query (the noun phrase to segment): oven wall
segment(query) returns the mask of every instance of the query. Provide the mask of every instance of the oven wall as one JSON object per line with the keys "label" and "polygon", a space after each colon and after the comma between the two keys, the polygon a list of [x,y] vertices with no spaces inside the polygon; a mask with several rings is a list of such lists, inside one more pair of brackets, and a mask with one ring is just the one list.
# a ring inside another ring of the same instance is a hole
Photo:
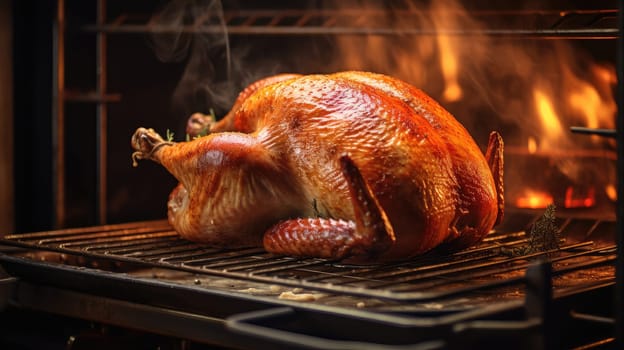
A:
{"label": "oven wall", "polygon": [[[12,2],[12,12],[13,86],[13,130],[14,204],[15,211],[14,222],[16,232],[23,232],[51,229],[53,216],[51,176],[52,172],[51,157],[52,152],[51,129],[52,45],[52,25],[55,14],[56,5],[54,1],[21,0]],[[0,21],[2,25],[7,25],[5,21]]]}
{"label": "oven wall", "polygon": [[14,207],[13,202],[14,194],[13,165],[13,97],[12,70],[12,20],[11,16],[12,2],[9,0],[0,0],[0,237],[5,233],[14,231]]}

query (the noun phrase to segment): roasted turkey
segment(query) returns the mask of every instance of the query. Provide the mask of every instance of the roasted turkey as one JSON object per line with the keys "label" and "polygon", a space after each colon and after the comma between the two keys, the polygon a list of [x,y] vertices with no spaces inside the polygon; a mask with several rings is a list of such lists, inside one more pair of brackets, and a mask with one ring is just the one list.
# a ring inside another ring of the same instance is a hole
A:
{"label": "roasted turkey", "polygon": [[447,111],[424,92],[398,79],[374,73],[350,71],[326,75],[277,75],[254,83],[241,92],[230,112],[218,122],[208,116],[197,114],[189,118],[187,130],[195,138],[187,143],[166,141],[151,129],[139,128],[132,137],[133,159],[150,159],[163,165],[180,183],[169,196],[168,219],[177,232],[188,240],[224,247],[262,246],[269,252],[295,256],[374,261],[405,259],[428,252],[436,247],[452,250],[463,249],[480,241],[503,217],[503,140],[497,132],[491,132],[485,156],[466,129]]}

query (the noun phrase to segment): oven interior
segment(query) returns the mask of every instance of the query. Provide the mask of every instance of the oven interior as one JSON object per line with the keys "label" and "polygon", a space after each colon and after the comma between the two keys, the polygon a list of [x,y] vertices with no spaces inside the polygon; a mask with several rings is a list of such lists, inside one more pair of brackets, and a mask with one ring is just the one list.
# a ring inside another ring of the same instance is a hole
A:
{"label": "oven interior", "polygon": [[[461,348],[466,345],[523,348],[611,348],[617,343],[618,298],[613,297],[622,283],[616,281],[620,230],[617,199],[618,159],[615,138],[617,68],[622,65],[618,15],[621,2],[563,2],[509,4],[445,1],[443,5],[354,1],[338,5],[321,1],[273,2],[61,1],[32,7],[14,2],[15,132],[33,137],[15,139],[15,149],[27,154],[16,158],[15,233],[4,234],[1,249],[3,319],[15,319],[11,334],[21,334],[31,322],[56,332],[40,332],[35,345],[65,343],[69,348],[158,346],[162,348],[253,348],[259,344],[275,348]],[[480,245],[452,254],[437,250],[411,261],[386,265],[359,266],[319,259],[299,259],[271,255],[260,249],[220,250],[181,240],[166,222],[166,199],[176,180],[154,164],[131,168],[129,138],[138,125],[171,132],[181,141],[187,119],[193,112],[224,114],[239,91],[255,79],[280,72],[321,73],[343,69],[377,70],[417,83],[454,114],[482,146],[491,130],[500,130],[506,141],[506,218]],[[557,228],[549,244],[534,248],[545,240],[534,230],[545,223]],[[29,347],[33,343],[7,335],[2,343]],[[590,135],[570,131],[573,126],[587,128]],[[557,211],[548,213],[551,202]]]}

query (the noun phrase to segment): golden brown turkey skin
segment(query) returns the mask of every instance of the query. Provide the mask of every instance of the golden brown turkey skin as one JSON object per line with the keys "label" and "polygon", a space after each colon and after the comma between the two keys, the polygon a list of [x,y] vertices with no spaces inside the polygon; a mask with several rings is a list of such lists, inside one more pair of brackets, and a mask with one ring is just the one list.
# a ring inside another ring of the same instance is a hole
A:
{"label": "golden brown turkey skin", "polygon": [[[451,115],[421,91],[391,77],[361,72],[346,72],[330,75],[295,76],[263,85],[240,99],[237,107],[221,122],[219,131],[186,143],[164,144],[152,130],[138,129],[132,142],[137,158],[149,158],[161,163],[180,181],[169,200],[169,220],[181,235],[191,240],[226,246],[260,245],[275,253],[333,258],[356,257],[360,259],[401,259],[424,253],[445,242],[461,248],[480,240],[492,227],[500,213],[497,185],[486,160],[468,133]],[[500,144],[490,150],[492,162],[502,169],[502,139]]]}
{"label": "golden brown turkey skin", "polygon": [[243,103],[248,97],[259,89],[265,86],[283,81],[301,76],[298,74],[277,74],[279,75],[270,76],[252,83],[243,90],[239,94],[228,114],[224,118],[217,122],[212,115],[208,115],[201,113],[195,113],[189,118],[187,123],[186,132],[190,137],[204,136],[208,133],[227,131],[234,131],[235,129],[233,124],[234,120],[234,116]]}
{"label": "golden brown turkey skin", "polygon": [[407,83],[384,75],[358,72],[345,72],[338,75],[373,86],[396,98],[398,98],[411,107],[414,112],[428,121],[445,142],[453,165],[453,170],[459,185],[458,218],[448,239],[449,244],[458,248],[465,248],[480,241],[489,231],[493,225],[493,218],[497,223],[502,220],[504,205],[502,181],[503,170],[502,165],[502,138],[496,132],[490,136],[488,152],[492,153],[488,158],[495,162],[497,180],[491,179],[492,172],[479,148],[475,147],[472,137],[464,127],[447,111],[434,100],[422,91]]}

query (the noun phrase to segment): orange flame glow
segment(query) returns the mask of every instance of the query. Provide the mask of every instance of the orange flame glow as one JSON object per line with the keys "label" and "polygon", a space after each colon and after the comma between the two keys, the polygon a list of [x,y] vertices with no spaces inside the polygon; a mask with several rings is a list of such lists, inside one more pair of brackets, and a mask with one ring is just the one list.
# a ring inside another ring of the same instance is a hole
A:
{"label": "orange flame glow", "polygon": [[[593,128],[614,128],[617,105],[615,101],[616,68],[610,63],[600,62],[591,54],[565,40],[500,40],[487,34],[487,29],[506,25],[489,16],[471,12],[458,0],[444,0],[425,2],[410,0],[394,3],[369,0],[354,0],[330,5],[347,10],[357,8],[383,14],[369,24],[375,28],[394,28],[423,35],[389,35],[375,34],[356,36],[341,35],[334,38],[336,51],[330,66],[322,68],[330,71],[349,70],[362,70],[383,73],[402,79],[423,90],[439,101],[468,129],[478,143],[486,143],[489,132],[496,129],[501,132],[508,145],[541,159],[549,158],[542,165],[553,169],[545,169],[572,184],[591,179],[599,195],[593,199],[615,198],[608,186],[616,176],[615,165],[605,162],[588,171],[587,163],[572,154],[575,150],[615,146],[612,141],[597,136],[579,135],[570,132],[570,126],[581,126]],[[554,184],[542,183],[534,176],[525,176],[535,171],[528,166],[516,172],[506,172],[507,193],[514,193],[510,203],[525,208],[544,208],[553,201],[553,195],[557,192],[557,201],[564,201],[562,190],[545,193],[525,189],[547,188]],[[586,201],[583,194],[571,192],[569,205],[577,205],[576,199]]]}
{"label": "orange flame glow", "polygon": [[537,114],[541,122],[544,138],[543,143],[549,145],[562,137],[563,129],[559,117],[556,112],[553,103],[546,93],[536,87],[533,92],[534,101],[536,108]]}
{"label": "orange flame glow", "polygon": [[617,190],[615,186],[616,185],[610,184],[605,187],[605,192],[607,196],[611,201],[615,202],[617,199]]}
{"label": "orange flame glow", "polygon": [[529,137],[528,142],[527,149],[529,153],[530,154],[535,154],[537,151],[537,142],[534,137]]}
{"label": "orange flame glow", "polygon": [[[596,201],[595,198],[595,191],[594,187],[590,187],[587,191],[581,191],[575,190],[573,186],[569,186],[566,190],[564,205],[567,208],[586,208],[593,207]],[[582,192],[580,194],[577,192]]]}
{"label": "orange flame glow", "polygon": [[[591,70],[595,79],[593,83],[575,77],[569,73],[570,76],[569,81],[573,83],[568,96],[568,104],[572,111],[582,117],[584,125],[591,128],[610,128],[614,127],[614,118],[617,108],[615,102],[610,95],[611,86],[615,83],[616,79],[615,72],[599,65],[593,65]],[[592,139],[595,142],[601,140],[599,136],[593,134]]]}
{"label": "orange flame glow", "polygon": [[525,190],[524,194],[516,199],[516,207],[521,208],[529,208],[533,209],[544,208],[553,203],[553,197],[547,193],[539,191]]}
{"label": "orange flame glow", "polygon": [[450,102],[458,101],[462,98],[463,92],[457,78],[458,72],[457,54],[456,54],[454,46],[450,37],[443,35],[436,37],[440,52],[440,61],[442,73],[446,84],[443,94],[444,99]]}

